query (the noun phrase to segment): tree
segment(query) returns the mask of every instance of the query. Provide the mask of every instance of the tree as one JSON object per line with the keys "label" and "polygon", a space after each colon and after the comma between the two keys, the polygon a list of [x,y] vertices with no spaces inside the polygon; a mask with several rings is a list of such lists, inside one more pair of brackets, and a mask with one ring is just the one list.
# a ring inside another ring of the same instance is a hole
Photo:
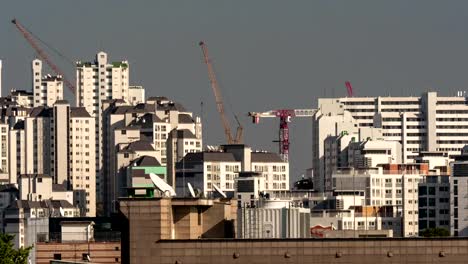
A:
{"label": "tree", "polygon": [[426,229],[421,232],[420,231],[420,236],[425,237],[445,237],[450,236],[450,232],[447,230],[443,228],[438,228],[438,227],[436,228],[430,228]]}
{"label": "tree", "polygon": [[18,250],[14,249],[13,239],[14,237],[13,235],[5,234],[0,234],[0,264],[28,264],[28,256],[30,251],[32,247],[18,249]]}

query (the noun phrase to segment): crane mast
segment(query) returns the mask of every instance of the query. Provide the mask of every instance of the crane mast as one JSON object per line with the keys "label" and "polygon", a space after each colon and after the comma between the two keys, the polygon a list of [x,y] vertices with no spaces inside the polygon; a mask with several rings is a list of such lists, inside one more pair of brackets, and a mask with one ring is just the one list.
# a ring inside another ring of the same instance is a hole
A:
{"label": "crane mast", "polygon": [[258,124],[261,118],[269,117],[270,118],[279,118],[280,120],[279,135],[278,133],[279,151],[280,155],[284,162],[289,162],[289,149],[290,145],[289,130],[289,123],[291,122],[291,118],[296,117],[312,117],[316,113],[316,109],[281,109],[279,110],[273,110],[265,112],[249,112],[248,115],[252,118],[252,122]]}
{"label": "crane mast", "polygon": [[346,80],[345,85],[347,89],[348,98],[349,97],[353,97],[353,89],[350,82],[348,80],[347,82]]}
{"label": "crane mast", "polygon": [[15,19],[11,21],[21,33],[26,40],[36,52],[39,57],[46,62],[46,63],[57,75],[61,75],[63,81],[73,94],[74,95],[76,95],[76,87],[69,80],[65,78],[65,76],[59,68],[59,67],[54,64],[48,57],[46,53],[41,49],[32,36],[32,34],[22,25]]}
{"label": "crane mast", "polygon": [[202,50],[204,58],[204,61],[207,66],[208,71],[208,75],[210,82],[215,98],[217,110],[220,115],[225,134],[228,144],[242,144],[242,136],[243,128],[238,119],[236,115],[235,117],[236,121],[238,125],[235,138],[231,133],[231,128],[228,120],[225,113],[224,108],[224,104],[222,99],[221,92],[219,87],[211,60],[209,57],[208,50],[206,45],[202,40],[199,44]]}

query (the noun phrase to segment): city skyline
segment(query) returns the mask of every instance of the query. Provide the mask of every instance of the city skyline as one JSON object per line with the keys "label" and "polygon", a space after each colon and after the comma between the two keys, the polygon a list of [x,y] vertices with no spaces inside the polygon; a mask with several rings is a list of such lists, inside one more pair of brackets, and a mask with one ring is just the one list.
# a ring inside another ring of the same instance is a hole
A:
{"label": "city skyline", "polygon": [[[468,18],[463,13],[467,4],[462,2],[448,5],[434,1],[393,1],[387,4],[364,1],[349,3],[338,1],[284,3],[272,1],[245,4],[241,2],[199,3],[128,3],[118,0],[110,10],[106,2],[94,3],[91,9],[87,1],[73,4],[51,1],[29,3],[27,9],[22,2],[4,4],[0,12],[1,17],[0,30],[4,40],[0,44],[0,56],[3,61],[3,95],[11,88],[30,90],[30,62],[35,56],[32,50],[10,22],[14,16],[42,39],[73,60],[92,60],[98,51],[105,50],[113,61],[128,60],[131,66],[131,84],[144,85],[148,96],[157,95],[166,96],[182,103],[195,114],[200,115],[200,102],[204,102],[203,117],[205,143],[214,145],[225,141],[200,49],[197,44],[201,39],[206,41],[215,64],[228,111],[239,114],[245,128],[246,143],[255,148],[262,148],[277,152],[277,144],[270,142],[277,137],[277,120],[263,120],[260,125],[253,125],[245,114],[249,111],[263,111],[280,108],[315,108],[318,97],[343,97],[346,93],[344,81],[350,80],[357,96],[388,95],[418,95],[431,88],[443,95],[453,95],[459,90],[464,90],[468,81],[464,76],[464,62],[468,59],[465,50],[468,38],[463,26]],[[291,179],[295,178],[311,165],[311,123],[304,119],[298,120],[291,126]],[[73,77],[74,68],[56,56],[51,57],[63,68],[67,75]],[[67,91],[65,98],[74,102]],[[45,67],[44,73],[51,72]]]}

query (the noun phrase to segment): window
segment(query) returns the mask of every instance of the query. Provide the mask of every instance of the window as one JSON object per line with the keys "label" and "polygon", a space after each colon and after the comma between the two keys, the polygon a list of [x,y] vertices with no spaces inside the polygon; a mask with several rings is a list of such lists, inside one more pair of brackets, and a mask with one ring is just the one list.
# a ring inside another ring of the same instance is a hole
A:
{"label": "window", "polygon": [[61,260],[61,254],[54,253],[53,257],[55,261],[56,260]]}

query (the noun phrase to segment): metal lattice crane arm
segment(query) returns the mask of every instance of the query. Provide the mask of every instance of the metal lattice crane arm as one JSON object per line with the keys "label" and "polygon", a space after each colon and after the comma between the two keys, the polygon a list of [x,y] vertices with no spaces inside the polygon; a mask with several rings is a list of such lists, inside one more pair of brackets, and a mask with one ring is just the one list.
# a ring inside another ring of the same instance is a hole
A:
{"label": "metal lattice crane arm", "polygon": [[66,86],[70,89],[74,96],[75,94],[76,96],[76,88],[65,76],[59,68],[50,60],[45,52],[41,49],[32,36],[32,34],[23,26],[15,19],[14,18],[11,22],[15,25],[17,29],[21,32],[23,36],[36,52],[39,57],[46,62],[46,63],[57,75],[61,75],[62,79]]}
{"label": "metal lattice crane arm", "polygon": [[221,94],[219,86],[210,57],[209,56],[207,46],[202,40],[199,44],[202,50],[204,58],[204,61],[207,66],[208,70],[208,74],[210,82],[215,98],[217,110],[220,115],[225,134],[228,144],[238,144],[242,142],[242,133],[243,129],[238,120],[236,116],[236,120],[238,125],[236,137],[234,138],[231,133],[231,127],[224,110],[224,105]]}
{"label": "metal lattice crane arm", "polygon": [[260,118],[264,118],[283,117],[311,117],[315,114],[317,110],[315,109],[283,109],[281,110],[272,110],[264,112],[250,112],[249,111],[248,116],[252,117],[253,124],[254,123],[259,123]]}
{"label": "metal lattice crane arm", "polygon": [[280,119],[280,125],[278,137],[279,147],[279,152],[281,156],[284,161],[288,162],[289,158],[289,148],[290,144],[289,135],[289,128],[288,124],[291,120],[292,117],[313,117],[317,111],[316,109],[283,109],[279,110],[272,110],[265,112],[249,112],[248,114],[252,119],[253,123],[259,124],[260,118],[270,118],[275,117]]}

